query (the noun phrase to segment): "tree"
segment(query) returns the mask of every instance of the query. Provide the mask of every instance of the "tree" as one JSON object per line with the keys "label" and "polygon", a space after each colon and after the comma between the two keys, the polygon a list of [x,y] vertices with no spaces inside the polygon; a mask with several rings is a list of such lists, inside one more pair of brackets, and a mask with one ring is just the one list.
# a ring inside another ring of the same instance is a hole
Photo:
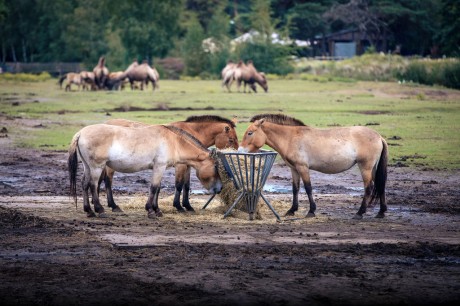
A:
{"label": "tree", "polygon": [[203,41],[206,37],[203,29],[201,25],[195,17],[189,24],[187,33],[184,39],[182,47],[182,52],[185,63],[186,68],[185,69],[187,75],[194,76],[198,75],[207,69],[208,60],[202,45]]}
{"label": "tree", "polygon": [[117,4],[116,6],[112,5],[110,0],[106,0],[107,2],[106,6],[113,15],[112,23],[115,30],[119,30],[122,43],[127,51],[127,58],[131,59],[136,57],[140,57],[144,59],[151,60],[153,56],[160,57],[164,57],[174,47],[174,38],[178,36],[180,16],[183,10],[183,2],[174,0],[164,0],[160,1],[152,0],[126,0]]}
{"label": "tree", "polygon": [[441,9],[439,14],[442,16],[441,23],[441,28],[437,38],[440,43],[442,52],[447,55],[460,57],[460,5],[459,1],[455,0],[443,0]]}

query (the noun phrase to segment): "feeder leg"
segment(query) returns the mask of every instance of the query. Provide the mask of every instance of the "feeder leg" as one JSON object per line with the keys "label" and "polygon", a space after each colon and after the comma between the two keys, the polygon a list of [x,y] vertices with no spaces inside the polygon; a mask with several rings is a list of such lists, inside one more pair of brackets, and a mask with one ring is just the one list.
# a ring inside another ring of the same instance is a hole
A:
{"label": "feeder leg", "polygon": [[203,205],[202,209],[205,209],[208,205],[214,198],[216,196],[215,192],[208,200],[204,206]]}
{"label": "feeder leg", "polygon": [[224,215],[224,218],[226,218],[230,213],[236,205],[241,199],[243,196],[244,192],[242,192],[235,201],[232,205],[227,211]]}
{"label": "feeder leg", "polygon": [[275,210],[264,196],[262,193],[260,194],[262,198],[268,206],[279,221],[281,221],[281,218],[280,217]]}

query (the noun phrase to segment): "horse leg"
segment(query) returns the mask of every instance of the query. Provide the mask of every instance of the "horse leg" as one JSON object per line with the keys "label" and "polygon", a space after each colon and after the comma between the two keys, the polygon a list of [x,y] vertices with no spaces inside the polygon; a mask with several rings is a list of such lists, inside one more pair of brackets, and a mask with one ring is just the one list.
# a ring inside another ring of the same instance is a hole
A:
{"label": "horse leg", "polygon": [[299,171],[300,175],[301,175],[304,186],[305,189],[309,200],[310,207],[306,217],[315,217],[316,205],[312,195],[312,189],[310,176],[308,167],[302,167]]}
{"label": "horse leg", "polygon": [[164,172],[166,168],[166,163],[161,163],[155,162],[153,169],[153,173],[150,187],[149,196],[145,208],[148,213],[148,218],[152,218],[161,217],[162,213],[158,205],[158,197],[160,192],[161,184],[161,180]]}
{"label": "horse leg", "polygon": [[185,212],[185,211],[180,204],[180,196],[184,185],[185,179],[185,173],[187,166],[178,164],[175,168],[175,196],[173,201],[173,205],[177,210],[179,212]]}
{"label": "horse leg", "polygon": [[188,165],[185,175],[184,183],[184,187],[183,196],[182,205],[187,211],[191,211],[193,212],[195,211],[191,205],[189,201],[190,189],[190,177],[191,169]]}
{"label": "horse leg", "polygon": [[89,196],[88,191],[90,188],[90,180],[89,175],[85,169],[82,180],[83,198],[83,206],[84,210],[87,214],[87,217],[94,217],[96,216],[90,205],[89,200]]}
{"label": "horse leg", "polygon": [[292,168],[291,170],[292,176],[292,191],[293,195],[292,204],[291,208],[286,212],[285,216],[294,216],[295,213],[298,209],[298,197],[300,185],[300,178],[299,174],[296,170]]}
{"label": "horse leg", "polygon": [[112,210],[112,212],[116,212],[120,213],[123,212],[121,208],[115,203],[113,196],[113,192],[112,188],[113,178],[115,171],[109,167],[105,167],[103,174],[103,177],[106,190],[106,193],[108,205]]}
{"label": "horse leg", "polygon": [[91,171],[90,180],[88,185],[92,195],[92,203],[94,206],[95,212],[99,214],[99,217],[106,217],[105,213],[103,212],[105,211],[99,200],[98,187],[96,182],[98,182],[101,175],[103,171],[103,168],[93,168],[93,171]]}
{"label": "horse leg", "polygon": [[364,187],[364,194],[362,202],[360,207],[357,213],[353,218],[354,219],[359,220],[363,218],[363,215],[366,211],[371,198],[372,188],[373,167],[371,166],[367,166],[362,164],[358,164],[362,176]]}

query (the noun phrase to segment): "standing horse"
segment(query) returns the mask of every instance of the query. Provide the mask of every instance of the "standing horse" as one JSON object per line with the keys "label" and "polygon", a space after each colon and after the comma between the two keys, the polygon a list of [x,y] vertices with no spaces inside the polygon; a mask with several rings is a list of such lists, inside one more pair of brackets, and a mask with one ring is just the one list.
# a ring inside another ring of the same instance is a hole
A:
{"label": "standing horse", "polygon": [[285,215],[293,215],[298,209],[298,196],[301,177],[308,197],[310,208],[307,216],[314,216],[316,205],[313,199],[309,170],[315,170],[323,173],[334,174],[349,170],[353,165],[358,164],[364,184],[364,195],[361,206],[354,218],[361,219],[368,205],[378,199],[380,200],[380,210],[376,217],[383,218],[387,208],[385,197],[385,187],[387,179],[387,142],[376,132],[368,128],[359,126],[327,129],[317,129],[305,125],[299,120],[281,114],[263,114],[255,116],[250,120],[252,123],[245,132],[239,151],[246,152],[255,152],[265,144],[276,150],[291,169],[292,177],[293,204]]}
{"label": "standing horse", "polygon": [[93,204],[95,211],[102,217],[105,210],[100,203],[97,188],[97,183],[104,169],[108,166],[116,171],[127,173],[131,173],[149,169],[153,169],[153,173],[150,186],[149,196],[145,207],[149,218],[162,216],[158,203],[161,179],[166,168],[178,164],[185,164],[195,168],[197,176],[204,187],[213,193],[219,193],[223,187],[217,170],[216,161],[212,153],[195,138],[186,132],[175,127],[161,126],[148,126],[140,128],[133,128],[102,124],[98,124],[85,127],[75,134],[70,145],[68,162],[70,181],[70,193],[76,202],[76,179],[78,164],[78,155],[84,166],[84,173],[82,182],[83,192],[84,210],[89,218],[96,216],[89,203],[88,191],[91,190]]}
{"label": "standing horse", "polygon": [[[219,149],[230,148],[238,149],[238,141],[235,129],[235,121],[226,119],[219,116],[205,115],[201,116],[192,116],[183,121],[175,122],[168,125],[181,129],[192,135],[206,147],[214,145]],[[184,208],[189,211],[195,211],[189,202],[190,180],[191,167],[184,164],[177,164],[175,167],[175,195],[173,205],[179,212],[183,212]],[[113,198],[112,186],[115,171],[109,167],[106,167],[105,171],[102,175],[99,184],[104,180],[106,188],[108,206],[115,212],[120,212],[121,210],[115,202]],[[137,128],[142,128],[148,126],[147,124],[121,119],[113,119],[105,122],[105,124]],[[182,207],[179,200],[183,189]]]}
{"label": "standing horse", "polygon": [[256,68],[254,67],[253,63],[250,59],[245,65],[241,60],[238,64],[234,72],[234,78],[237,82],[238,91],[240,90],[241,82],[244,82],[244,92],[246,92],[246,85],[249,84],[249,87],[255,92],[257,92],[257,87],[256,89],[255,83],[259,84],[263,88],[265,92],[268,92],[268,87],[267,80],[265,74],[258,72]]}
{"label": "standing horse", "polygon": [[98,64],[94,67],[93,72],[95,76],[95,81],[96,85],[99,89],[103,89],[105,85],[107,77],[108,77],[109,73],[109,71],[107,67],[105,67],[105,56],[104,58],[103,56],[99,58]]}
{"label": "standing horse", "polygon": [[80,75],[80,73],[68,73],[60,77],[59,82],[61,88],[62,88],[62,84],[64,81],[66,82],[65,91],[71,91],[71,85],[74,84],[78,86],[78,90],[80,90],[80,86],[83,85],[83,81]]}

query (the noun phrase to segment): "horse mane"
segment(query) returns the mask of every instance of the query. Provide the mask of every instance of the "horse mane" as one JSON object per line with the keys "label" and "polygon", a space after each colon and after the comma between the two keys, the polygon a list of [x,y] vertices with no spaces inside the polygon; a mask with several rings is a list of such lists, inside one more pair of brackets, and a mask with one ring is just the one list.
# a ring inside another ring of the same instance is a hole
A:
{"label": "horse mane", "polygon": [[199,148],[200,148],[207,152],[209,151],[207,147],[206,147],[195,137],[189,133],[181,129],[174,126],[168,125],[162,125],[169,130],[178,135],[182,138],[186,138],[186,139],[191,141],[193,144]]}
{"label": "horse mane", "polygon": [[219,116],[213,115],[203,115],[199,116],[190,116],[183,122],[221,122],[229,124],[230,126],[234,128],[236,127],[234,122],[230,120]]}
{"label": "horse mane", "polygon": [[260,114],[253,116],[250,120],[250,122],[254,122],[263,118],[264,118],[269,122],[280,125],[295,126],[306,126],[303,122],[299,120],[292,117],[287,116],[283,114]]}

